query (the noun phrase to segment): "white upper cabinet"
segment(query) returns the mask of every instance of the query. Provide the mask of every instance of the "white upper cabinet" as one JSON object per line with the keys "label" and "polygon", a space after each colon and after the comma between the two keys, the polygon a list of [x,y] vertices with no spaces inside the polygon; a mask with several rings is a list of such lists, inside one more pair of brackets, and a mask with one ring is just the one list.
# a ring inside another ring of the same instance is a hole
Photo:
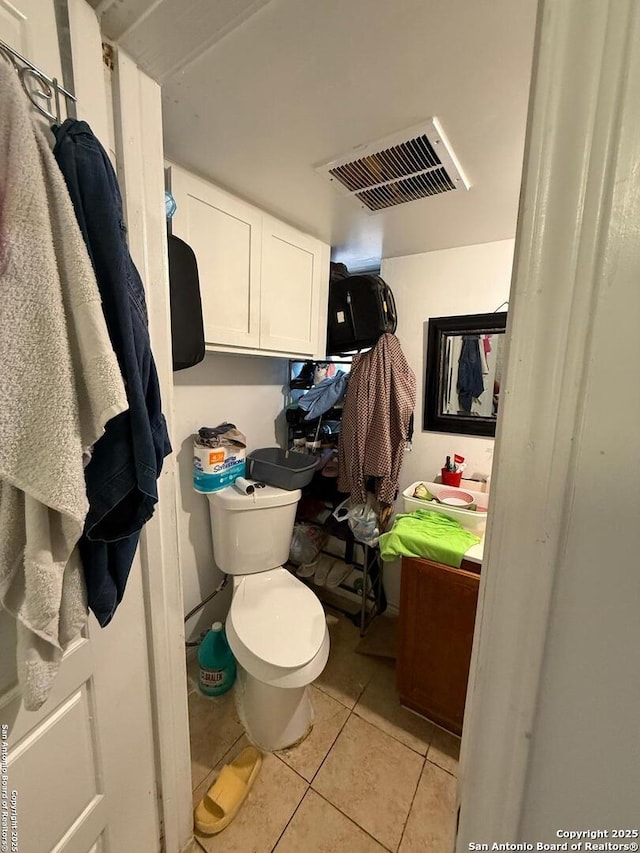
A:
{"label": "white upper cabinet", "polygon": [[281,222],[179,167],[171,166],[171,190],[178,206],[172,221],[172,234],[185,240],[195,252],[198,264],[206,344],[209,350],[270,355],[286,355],[322,358],[325,354],[330,249],[328,245]]}
{"label": "white upper cabinet", "polygon": [[320,242],[266,215],[263,221],[262,244],[260,340],[261,349],[292,352],[313,355],[317,349],[318,323],[318,311],[323,282],[328,273],[326,269]]}
{"label": "white upper cabinet", "polygon": [[197,257],[201,294],[206,343],[251,348],[259,348],[260,330],[260,277],[262,216],[260,212],[207,182],[179,168],[171,166],[171,189],[178,206],[172,221],[172,233],[189,244]]}

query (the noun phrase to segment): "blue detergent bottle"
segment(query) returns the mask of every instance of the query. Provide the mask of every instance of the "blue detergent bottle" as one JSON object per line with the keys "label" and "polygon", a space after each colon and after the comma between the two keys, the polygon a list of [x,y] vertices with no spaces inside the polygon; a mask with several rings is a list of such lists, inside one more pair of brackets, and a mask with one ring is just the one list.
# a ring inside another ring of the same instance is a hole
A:
{"label": "blue detergent bottle", "polygon": [[198,660],[200,669],[199,682],[200,691],[207,696],[219,696],[227,692],[232,686],[236,677],[236,663],[226,638],[222,622],[215,622],[203,640],[198,651]]}

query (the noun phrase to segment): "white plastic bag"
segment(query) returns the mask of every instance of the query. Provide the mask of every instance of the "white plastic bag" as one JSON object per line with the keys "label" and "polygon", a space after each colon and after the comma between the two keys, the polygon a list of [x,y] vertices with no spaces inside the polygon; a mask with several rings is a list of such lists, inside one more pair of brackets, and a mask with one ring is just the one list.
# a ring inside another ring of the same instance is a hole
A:
{"label": "white plastic bag", "polygon": [[327,538],[327,534],[316,525],[304,523],[295,524],[290,547],[290,560],[297,564],[308,564],[314,561],[326,543]]}
{"label": "white plastic bag", "polygon": [[377,514],[370,498],[364,503],[355,503],[349,497],[335,509],[333,515],[339,521],[347,521],[356,540],[361,543],[371,546],[377,545],[380,532],[378,526]]}

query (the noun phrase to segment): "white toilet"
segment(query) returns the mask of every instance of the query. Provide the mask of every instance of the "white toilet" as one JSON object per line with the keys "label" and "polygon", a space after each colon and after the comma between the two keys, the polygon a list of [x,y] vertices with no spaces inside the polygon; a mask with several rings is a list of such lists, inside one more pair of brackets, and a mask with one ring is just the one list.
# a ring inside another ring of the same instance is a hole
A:
{"label": "white toilet", "polygon": [[239,714],[250,740],[263,751],[274,751],[293,745],[307,735],[313,723],[313,711],[306,687],[323,671],[328,658],[330,641],[323,608],[315,594],[283,566],[288,557],[297,504],[301,496],[300,490],[287,491],[267,486],[247,497],[232,486],[209,494],[215,560],[220,570],[233,576],[233,597],[225,628],[229,644],[238,664],[238,676],[235,689]]}

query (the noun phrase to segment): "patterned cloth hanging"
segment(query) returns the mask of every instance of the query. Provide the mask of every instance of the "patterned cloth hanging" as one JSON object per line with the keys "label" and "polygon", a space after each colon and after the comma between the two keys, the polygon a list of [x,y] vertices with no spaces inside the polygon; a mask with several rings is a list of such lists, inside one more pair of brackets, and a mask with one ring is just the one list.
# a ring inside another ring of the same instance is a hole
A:
{"label": "patterned cloth hanging", "polygon": [[372,492],[381,504],[390,506],[397,497],[399,476],[406,444],[411,440],[412,418],[416,400],[416,380],[395,335],[386,332],[369,352],[354,357],[344,408],[339,444],[339,468],[338,489],[351,495],[356,502],[365,502],[368,491]]}

